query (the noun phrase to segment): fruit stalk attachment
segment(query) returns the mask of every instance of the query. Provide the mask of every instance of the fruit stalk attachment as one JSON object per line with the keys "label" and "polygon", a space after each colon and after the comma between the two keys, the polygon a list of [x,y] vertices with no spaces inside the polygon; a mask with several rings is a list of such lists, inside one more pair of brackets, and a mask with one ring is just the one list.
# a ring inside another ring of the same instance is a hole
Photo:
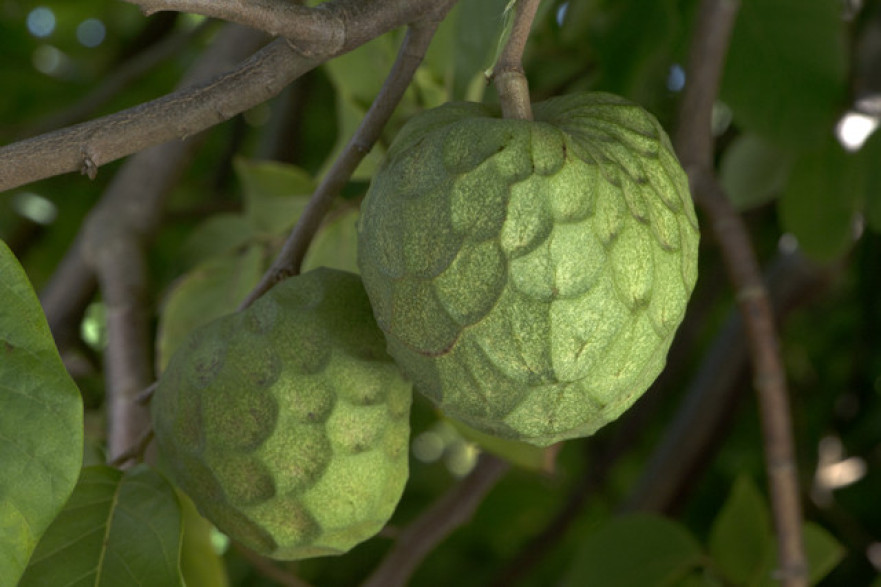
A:
{"label": "fruit stalk attachment", "polygon": [[522,64],[522,56],[528,37],[540,0],[517,0],[515,10],[514,23],[509,37],[492,73],[492,78],[499,97],[503,118],[512,119],[533,120],[528,84]]}

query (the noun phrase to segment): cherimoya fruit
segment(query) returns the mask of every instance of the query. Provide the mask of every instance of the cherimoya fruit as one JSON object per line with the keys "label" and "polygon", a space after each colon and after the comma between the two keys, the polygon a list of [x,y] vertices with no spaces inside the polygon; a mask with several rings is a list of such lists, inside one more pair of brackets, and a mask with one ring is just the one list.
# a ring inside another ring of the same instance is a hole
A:
{"label": "cherimoya fruit", "polygon": [[578,93],[533,105],[535,121],[501,119],[485,105],[453,102],[413,117],[398,134],[364,201],[359,226],[359,267],[378,322],[387,337],[389,352],[423,393],[451,416],[485,432],[542,445],[591,434],[626,410],[658,376],[697,277],[698,227],[684,173],[661,126],[651,114],[625,99],[605,93]]}
{"label": "cherimoya fruit", "polygon": [[161,378],[151,406],[156,437],[172,478],[189,494],[202,514],[222,531],[259,553],[278,559],[296,559],[344,552],[378,532],[392,515],[407,480],[411,388],[389,356],[358,276],[330,269],[319,269],[281,282],[244,312],[223,317],[194,331],[174,355]]}

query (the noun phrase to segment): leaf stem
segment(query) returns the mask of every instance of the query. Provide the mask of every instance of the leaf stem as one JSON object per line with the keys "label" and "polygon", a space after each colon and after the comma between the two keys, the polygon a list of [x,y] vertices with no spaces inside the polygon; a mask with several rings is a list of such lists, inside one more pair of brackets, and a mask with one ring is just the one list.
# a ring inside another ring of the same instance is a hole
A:
{"label": "leaf stem", "polygon": [[522,64],[522,57],[531,28],[540,0],[517,0],[513,27],[508,40],[493,70],[492,78],[499,97],[503,118],[533,120],[528,84]]}

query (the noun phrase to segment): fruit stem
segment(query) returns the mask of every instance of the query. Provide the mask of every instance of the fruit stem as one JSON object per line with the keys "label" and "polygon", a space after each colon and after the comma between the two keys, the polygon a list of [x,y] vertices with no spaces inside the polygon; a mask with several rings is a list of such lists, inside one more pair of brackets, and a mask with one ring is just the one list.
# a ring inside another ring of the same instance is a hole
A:
{"label": "fruit stem", "polygon": [[517,0],[516,4],[514,22],[510,35],[493,71],[492,78],[499,97],[503,118],[533,120],[528,85],[522,64],[522,57],[529,34],[540,0]]}

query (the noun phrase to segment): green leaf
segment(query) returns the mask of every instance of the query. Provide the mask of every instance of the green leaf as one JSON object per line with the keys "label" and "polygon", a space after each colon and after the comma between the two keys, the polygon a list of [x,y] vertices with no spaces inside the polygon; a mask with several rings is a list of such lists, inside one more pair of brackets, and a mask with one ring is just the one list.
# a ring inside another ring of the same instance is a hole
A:
{"label": "green leaf", "polygon": [[327,62],[325,66],[331,81],[338,91],[349,96],[363,107],[367,108],[379,92],[395,60],[402,37],[397,31],[380,36],[372,40],[353,51],[346,53]]}
{"label": "green leaf", "polygon": [[183,262],[187,266],[191,266],[214,256],[233,252],[252,241],[256,236],[254,228],[247,218],[241,215],[229,213],[230,214],[219,214],[212,216],[201,223],[191,232],[181,248],[180,252]]}
{"label": "green leaf", "polygon": [[732,108],[735,121],[745,128],[775,142],[801,147],[809,143],[817,144],[829,133],[845,94],[847,51],[839,4],[829,0],[805,2],[801,0],[745,0],[741,5],[727,58],[720,98]]}
{"label": "green leaf", "polygon": [[647,587],[670,584],[684,577],[701,563],[702,554],[700,546],[688,531],[680,524],[656,515],[639,513],[617,517],[604,525],[586,539],[562,583],[567,587],[579,587],[597,585],[608,587],[628,587],[637,585]]}
{"label": "green leaf", "polygon": [[528,443],[498,437],[481,432],[453,419],[446,420],[466,439],[477,444],[484,450],[509,462],[514,465],[531,471],[552,472],[554,461],[552,449],[539,447]]}
{"label": "green leaf", "polygon": [[756,487],[748,477],[741,477],[735,483],[725,504],[713,523],[709,540],[709,551],[718,568],[727,580],[736,584],[751,584],[761,580],[769,572],[774,559],[774,549],[771,526],[767,505]]}
{"label": "green leaf", "polygon": [[455,100],[465,99],[473,82],[477,78],[483,86],[487,85],[483,80],[485,70],[493,65],[492,59],[499,44],[500,36],[505,24],[504,11],[508,0],[463,0],[458,7],[457,12],[453,15],[455,28],[453,62],[454,69],[452,95]]}
{"label": "green leaf", "polygon": [[819,525],[808,521],[804,526],[803,533],[805,552],[808,561],[810,572],[810,584],[817,584],[833,569],[837,566],[844,556],[845,550],[836,538]]}
{"label": "green leaf", "polygon": [[783,230],[790,232],[797,238],[800,246],[806,254],[820,261],[829,261],[846,252],[853,242],[852,224],[855,211],[864,191],[865,164],[858,154],[848,153],[835,141],[831,139],[821,148],[801,155],[794,164],[789,181],[778,203],[778,209]]}
{"label": "green leaf", "polygon": [[[337,141],[320,173],[321,177],[326,173],[360,125],[369,107],[381,89],[385,76],[393,65],[401,38],[397,31],[374,39],[353,51],[329,61],[325,65],[329,77],[336,90],[337,126]],[[376,144],[361,162],[353,174],[352,180],[366,181],[372,178],[382,161],[384,150]],[[407,102],[407,96],[402,102]]]}
{"label": "green leaf", "polygon": [[238,305],[257,284],[264,268],[264,251],[261,245],[253,245],[236,254],[214,257],[194,268],[178,281],[168,296],[160,317],[157,341],[157,362],[161,373],[177,347],[192,330],[217,318],[235,311]]}
{"label": "green leaf", "polygon": [[276,236],[291,228],[304,209],[315,187],[313,179],[304,171],[296,166],[270,161],[251,161],[243,159],[235,159],[234,166],[236,173],[243,187],[244,194],[245,216],[255,231],[272,236]]}
{"label": "green leaf", "polygon": [[212,541],[213,525],[200,515],[192,501],[183,493],[177,491],[177,497],[180,503],[183,517],[183,534],[181,552],[181,569],[184,580],[187,587],[226,587],[230,584],[223,560],[214,548]]}
{"label": "green leaf", "polygon": [[169,586],[183,585],[179,568],[181,533],[181,512],[174,490],[164,478],[143,464],[126,472],[104,466],[84,468],[71,498],[38,545],[19,587],[36,587],[72,585],[117,587],[122,585]]}
{"label": "green leaf", "polygon": [[792,156],[756,135],[747,133],[736,138],[724,153],[721,161],[720,180],[729,198],[738,210],[748,210],[766,204],[781,194],[786,184],[792,163]]}
{"label": "green leaf", "polygon": [[322,227],[311,244],[304,260],[302,273],[321,266],[338,269],[355,273],[360,273],[357,264],[357,229],[356,224],[359,214],[358,209],[350,208],[340,212]]}
{"label": "green leaf", "polygon": [[83,458],[83,407],[80,393],[62,363],[41,307],[24,271],[6,244],[0,240],[0,380],[0,513],[0,576],[13,584],[21,575],[37,543],[73,491]]}

